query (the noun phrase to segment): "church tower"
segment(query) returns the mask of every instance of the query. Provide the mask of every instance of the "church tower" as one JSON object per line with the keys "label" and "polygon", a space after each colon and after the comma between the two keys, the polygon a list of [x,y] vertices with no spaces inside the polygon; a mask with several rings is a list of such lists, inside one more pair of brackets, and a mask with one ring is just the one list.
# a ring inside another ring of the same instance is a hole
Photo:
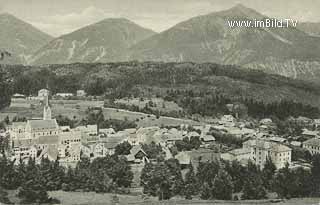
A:
{"label": "church tower", "polygon": [[51,120],[51,109],[49,105],[49,96],[47,95],[45,96],[44,97],[44,107],[43,116],[43,120]]}

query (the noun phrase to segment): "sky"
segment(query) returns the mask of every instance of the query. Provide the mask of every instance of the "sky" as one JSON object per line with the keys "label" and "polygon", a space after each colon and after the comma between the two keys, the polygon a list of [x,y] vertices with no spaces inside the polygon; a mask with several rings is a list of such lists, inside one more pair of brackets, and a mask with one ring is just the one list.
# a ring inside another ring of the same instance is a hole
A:
{"label": "sky", "polygon": [[252,8],[263,14],[274,17],[281,18],[291,18],[299,21],[320,22],[320,0],[0,0],[0,13],[9,13],[33,25],[43,31],[55,37],[71,32],[85,26],[107,18],[126,18],[144,27],[149,28],[157,32],[163,31],[171,27],[180,22],[198,15],[201,15],[230,8],[240,3],[247,7]]}

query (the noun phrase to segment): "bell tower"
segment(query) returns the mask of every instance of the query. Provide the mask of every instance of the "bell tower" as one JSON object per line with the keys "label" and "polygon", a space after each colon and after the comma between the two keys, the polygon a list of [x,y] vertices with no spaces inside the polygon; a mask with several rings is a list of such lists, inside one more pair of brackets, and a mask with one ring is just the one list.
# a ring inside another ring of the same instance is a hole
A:
{"label": "bell tower", "polygon": [[51,116],[52,118],[51,113],[51,109],[49,105],[49,96],[47,95],[45,96],[44,97],[44,107],[43,116],[43,120],[50,120],[52,119]]}

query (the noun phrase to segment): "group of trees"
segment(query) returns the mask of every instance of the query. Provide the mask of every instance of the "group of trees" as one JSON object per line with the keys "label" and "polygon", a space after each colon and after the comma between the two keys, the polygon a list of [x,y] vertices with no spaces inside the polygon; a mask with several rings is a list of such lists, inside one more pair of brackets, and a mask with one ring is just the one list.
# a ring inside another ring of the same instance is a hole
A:
{"label": "group of trees", "polygon": [[0,99],[0,110],[4,108],[9,105],[10,105],[10,101],[12,92],[12,86],[8,76],[6,72],[0,67],[0,94],[1,92]]}
{"label": "group of trees", "polygon": [[27,165],[20,161],[19,165],[15,165],[14,162],[10,161],[4,157],[0,157],[0,187],[10,190],[18,189],[18,197],[22,199],[22,203],[51,203],[56,201],[49,197],[47,191],[59,190],[70,191],[80,190],[84,191],[107,192],[113,192],[130,186],[133,178],[133,174],[130,167],[125,158],[114,155],[102,158],[98,158],[91,162],[89,159],[84,158],[77,164],[75,168],[69,168],[67,169],[59,165],[58,159],[53,162],[46,158],[41,159],[40,164],[36,164],[35,160],[31,158],[29,159]]}
{"label": "group of trees", "polygon": [[82,124],[86,125],[90,124],[94,124],[98,125],[98,128],[108,128],[112,127],[115,131],[118,131],[123,130],[129,128],[136,128],[137,126],[135,122],[134,121],[130,121],[126,119],[122,120],[112,119],[105,119],[102,108],[88,108],[86,111],[86,118],[82,119],[83,120],[79,123]]}
{"label": "group of trees", "polygon": [[181,140],[176,141],[175,144],[176,147],[179,152],[182,151],[189,151],[193,149],[198,149],[202,143],[199,136],[192,136],[189,138],[190,137],[185,137]]}
{"label": "group of trees", "polygon": [[277,170],[270,158],[267,159],[265,166],[261,169],[250,161],[246,166],[241,165],[238,161],[229,162],[225,161],[201,162],[196,169],[190,164],[187,172],[183,178],[178,160],[173,159],[146,164],[141,175],[141,184],[144,189],[144,193],[159,197],[159,199],[168,199],[176,195],[184,196],[187,199],[191,199],[196,196],[202,199],[219,199],[224,200],[239,199],[239,195],[243,199],[263,199],[267,198],[267,193],[274,192],[281,198],[302,197],[319,196],[320,192],[320,155],[316,155],[312,161],[312,170],[302,169],[304,168],[289,169],[288,165],[281,169]]}

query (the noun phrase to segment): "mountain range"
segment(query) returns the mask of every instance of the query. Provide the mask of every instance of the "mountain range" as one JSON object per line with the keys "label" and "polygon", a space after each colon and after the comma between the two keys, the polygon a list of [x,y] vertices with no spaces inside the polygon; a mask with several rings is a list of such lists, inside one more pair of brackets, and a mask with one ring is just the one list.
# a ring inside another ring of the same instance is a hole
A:
{"label": "mountain range", "polygon": [[[13,30],[10,25],[13,24],[16,29],[27,27],[30,29],[19,29],[28,33],[25,38],[21,37],[14,41],[6,39],[1,28],[0,35],[1,41],[11,45],[3,45],[14,53],[17,58],[10,62],[35,65],[48,64],[65,64],[77,62],[111,62],[135,60],[146,61],[180,62],[184,61],[195,62],[212,62],[222,64],[234,64],[239,65],[246,69],[257,69],[268,73],[277,74],[292,78],[318,82],[320,77],[320,37],[317,30],[309,23],[300,24],[297,28],[292,27],[286,28],[229,28],[227,20],[251,20],[258,19],[262,20],[268,17],[242,5],[238,5],[230,9],[195,17],[180,23],[161,33],[156,33],[125,19],[107,19],[54,39],[47,35],[35,29],[29,24],[21,24],[20,20],[13,21],[5,27],[10,32],[20,33]],[[0,23],[5,24],[6,15],[0,15]],[[28,49],[22,49],[24,45]]]}

